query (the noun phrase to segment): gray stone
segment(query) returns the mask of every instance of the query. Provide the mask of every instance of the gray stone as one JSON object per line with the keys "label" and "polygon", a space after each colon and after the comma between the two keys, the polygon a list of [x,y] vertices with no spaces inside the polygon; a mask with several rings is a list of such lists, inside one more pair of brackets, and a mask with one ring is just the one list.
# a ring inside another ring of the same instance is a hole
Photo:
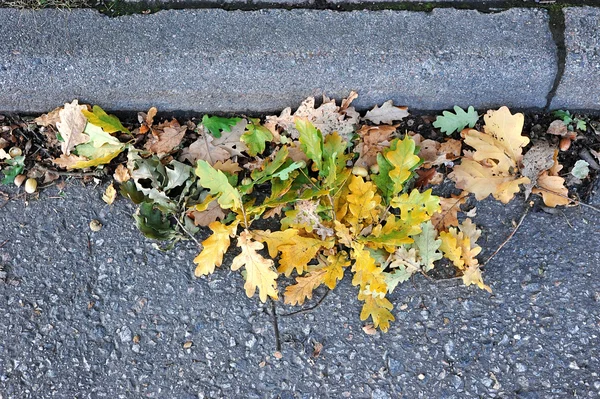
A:
{"label": "gray stone", "polygon": [[590,7],[564,8],[563,10],[565,17],[565,44],[567,53],[564,73],[551,104],[551,109],[560,109],[565,108],[585,110],[600,110],[600,9]]}
{"label": "gray stone", "polygon": [[498,13],[482,13],[472,10],[436,9],[431,12],[295,10],[228,11],[216,9],[163,11],[149,15],[135,15],[111,18],[90,10],[59,11],[55,10],[27,11],[0,8],[0,24],[11,28],[0,30],[0,111],[45,112],[75,98],[113,110],[143,110],[155,105],[161,111],[184,110],[203,112],[268,112],[299,104],[306,96],[326,94],[339,99],[355,89],[359,94],[356,104],[360,110],[393,98],[395,103],[417,109],[444,109],[455,105],[485,108],[503,105],[526,108],[544,106],[556,72],[555,46],[549,30],[547,12],[539,9],[513,9]]}

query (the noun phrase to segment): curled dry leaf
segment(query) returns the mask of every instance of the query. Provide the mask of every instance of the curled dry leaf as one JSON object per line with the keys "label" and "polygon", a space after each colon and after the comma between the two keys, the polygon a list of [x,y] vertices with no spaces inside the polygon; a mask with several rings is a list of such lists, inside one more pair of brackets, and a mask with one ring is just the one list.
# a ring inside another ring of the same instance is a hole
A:
{"label": "curled dry leaf", "polygon": [[114,175],[113,173],[113,177],[117,183],[121,184],[127,182],[131,177],[129,170],[123,165],[119,164],[116,169]]}
{"label": "curled dry leaf", "polygon": [[59,123],[60,119],[60,115],[59,114],[63,107],[58,107],[46,114],[44,114],[34,119],[34,122],[39,125],[45,127],[52,126],[56,127],[58,121]]}
{"label": "curled dry leaf", "polygon": [[559,205],[567,205],[572,202],[568,197],[568,190],[564,185],[565,179],[557,175],[563,167],[559,164],[557,159],[558,155],[558,151],[556,149],[554,152],[553,166],[549,170],[545,171],[540,175],[538,176],[537,185],[532,190],[533,193],[542,195],[545,205],[549,207],[555,207]]}
{"label": "curled dry leaf", "polygon": [[460,206],[466,202],[468,193],[464,192],[459,195],[453,195],[449,198],[439,197],[441,209],[440,212],[432,214],[431,221],[434,227],[439,231],[443,231],[453,226],[458,226],[457,212],[461,211]]}
{"label": "curled dry leaf", "polygon": [[393,106],[393,101],[389,100],[380,107],[376,105],[372,110],[368,111],[363,119],[370,121],[375,124],[391,124],[395,121],[398,121],[403,119],[409,115],[407,107],[399,107]]}

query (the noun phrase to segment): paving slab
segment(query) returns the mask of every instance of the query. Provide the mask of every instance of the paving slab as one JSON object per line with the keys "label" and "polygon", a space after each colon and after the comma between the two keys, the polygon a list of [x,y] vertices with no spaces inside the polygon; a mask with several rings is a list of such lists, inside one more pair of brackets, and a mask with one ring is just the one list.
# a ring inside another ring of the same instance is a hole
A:
{"label": "paving slab", "polygon": [[[39,199],[19,197],[2,206],[0,213],[0,262],[6,275],[0,281],[0,393],[5,399],[86,398],[248,398],[252,399],[393,398],[539,398],[600,398],[600,250],[600,215],[585,208],[568,208],[554,215],[532,209],[513,238],[485,268],[484,277],[494,294],[452,280],[433,282],[419,276],[399,286],[391,297],[396,320],[387,334],[365,335],[359,318],[360,307],[349,275],[314,311],[279,319],[283,358],[277,360],[270,305],[245,296],[241,274],[230,270],[231,256],[209,278],[193,278],[193,259],[198,250],[192,242],[179,243],[171,252],[160,252],[135,229],[131,215],[135,208],[121,197],[110,207],[100,200],[105,187],[84,186],[72,180],[61,195],[54,186],[43,191]],[[477,204],[476,224],[483,230],[481,260],[486,259],[509,235],[527,204],[520,198],[506,205],[488,199]],[[89,230],[90,219],[100,219],[105,227],[97,233]],[[296,309],[276,303],[279,315]],[[324,345],[319,355],[314,354],[317,344]],[[311,305],[324,293],[318,290]]]}
{"label": "paving slab", "polygon": [[11,27],[0,31],[0,111],[44,112],[74,98],[112,110],[142,110],[154,105],[163,111],[178,110],[204,112],[272,112],[300,102],[307,96],[325,94],[339,99],[355,89],[360,95],[356,103],[362,109],[390,99],[414,109],[442,109],[457,105],[483,108],[507,105],[513,108],[543,107],[556,74],[556,53],[545,10],[517,8],[497,13],[482,13],[472,10],[436,9],[431,12],[296,10],[228,11],[218,9],[162,11],[152,15],[135,15],[111,18],[91,10],[25,12],[13,9],[0,9],[0,25]]}
{"label": "paving slab", "polygon": [[565,30],[564,34],[566,50],[566,60],[564,72],[560,83],[551,104],[551,108],[555,109],[566,108],[586,110],[600,110],[600,8],[590,7],[570,7],[563,10],[565,18]]}

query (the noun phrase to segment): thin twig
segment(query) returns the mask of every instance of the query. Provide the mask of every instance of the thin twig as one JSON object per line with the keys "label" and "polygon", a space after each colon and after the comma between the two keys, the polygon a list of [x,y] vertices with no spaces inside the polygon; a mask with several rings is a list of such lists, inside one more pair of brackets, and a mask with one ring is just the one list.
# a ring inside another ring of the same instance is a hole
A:
{"label": "thin twig", "polygon": [[179,218],[175,218],[176,221],[180,228],[196,243],[199,248],[201,248],[201,244],[199,242],[184,226],[178,219]]}
{"label": "thin twig", "polygon": [[328,295],[330,291],[329,289],[328,289],[318,302],[314,305],[310,307],[301,309],[293,312],[280,315],[282,317],[287,317],[292,316],[297,314],[306,313],[311,311],[318,307],[324,300]]}
{"label": "thin twig", "polygon": [[9,239],[4,240],[1,244],[0,242],[0,248],[1,248],[6,245],[9,241]]}
{"label": "thin twig", "polygon": [[279,352],[281,351],[281,343],[278,322],[276,309],[275,302],[270,298],[272,313],[274,331],[275,335],[276,347],[276,351]]}
{"label": "thin twig", "polygon": [[485,262],[482,263],[480,267],[484,267],[491,259],[495,257],[495,256],[508,242],[514,235],[521,225],[522,224],[530,209],[530,207],[528,206],[515,227],[511,233],[501,244],[496,250],[496,251],[489,256]]}

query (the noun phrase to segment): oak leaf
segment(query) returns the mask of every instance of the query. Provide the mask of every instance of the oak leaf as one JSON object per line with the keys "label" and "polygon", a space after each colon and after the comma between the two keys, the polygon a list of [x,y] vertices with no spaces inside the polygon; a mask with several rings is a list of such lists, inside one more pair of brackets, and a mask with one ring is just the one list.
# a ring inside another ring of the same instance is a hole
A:
{"label": "oak leaf", "polygon": [[419,259],[424,271],[426,272],[434,268],[434,262],[438,260],[442,259],[443,255],[437,250],[440,248],[442,241],[436,238],[437,236],[437,232],[430,220],[421,224],[422,233],[413,237],[415,247],[417,250]]}
{"label": "oak leaf", "polygon": [[108,204],[108,205],[112,205],[117,196],[117,192],[112,183],[106,188],[104,195],[103,193],[102,198],[102,200]]}
{"label": "oak leaf", "polygon": [[86,109],[82,110],[82,112],[87,119],[89,123],[97,126],[102,128],[105,132],[110,133],[120,132],[129,133],[129,130],[123,126],[117,117],[113,115],[108,115],[99,105],[94,105],[91,112]]}
{"label": "oak leaf", "polygon": [[385,158],[393,168],[389,173],[390,178],[394,184],[394,191],[398,193],[401,189],[403,183],[410,178],[412,171],[418,166],[420,159],[416,154],[415,156],[416,148],[415,143],[413,139],[407,136],[402,140],[397,141],[395,149],[388,151],[384,153]]}
{"label": "oak leaf", "polygon": [[391,125],[371,126],[365,125],[357,132],[361,139],[354,149],[354,152],[359,154],[359,158],[356,160],[355,165],[368,168],[377,163],[377,154],[389,147],[392,136],[399,125]]}
{"label": "oak leaf", "polygon": [[152,153],[162,155],[169,154],[175,150],[180,144],[187,131],[187,126],[180,126],[177,124],[173,124],[170,126],[166,126],[162,129],[157,128],[151,130],[152,134],[146,143],[145,148]]}
{"label": "oak leaf", "polygon": [[286,287],[284,295],[284,303],[291,305],[302,305],[306,299],[311,300],[314,290],[324,282],[325,274],[325,270],[321,269],[319,270],[313,270],[304,276],[300,277],[296,277],[296,284]]}
{"label": "oak leaf", "polygon": [[542,172],[551,168],[554,163],[555,148],[545,141],[539,141],[532,146],[523,157],[523,167],[521,171],[522,175],[529,178],[530,182],[525,185],[525,198],[528,198],[531,193],[532,188],[537,184],[538,177]]}
{"label": "oak leaf", "polygon": [[538,177],[536,185],[532,190],[533,193],[542,195],[544,204],[549,207],[555,207],[561,205],[567,205],[572,202],[568,197],[568,190],[564,185],[565,179],[558,175],[563,166],[558,163],[558,150],[554,150],[552,166],[547,170],[541,173]]}
{"label": "oak leaf", "polygon": [[223,210],[215,200],[211,199],[206,206],[199,209],[195,207],[188,211],[188,215],[194,222],[194,226],[209,226],[213,222],[217,220],[221,220],[225,218],[225,214]]}
{"label": "oak leaf", "polygon": [[222,171],[214,169],[210,164],[203,160],[197,162],[195,173],[200,178],[199,183],[202,187],[209,189],[211,194],[218,194],[219,196],[217,200],[220,206],[224,209],[233,209],[234,211],[240,208],[241,204],[241,197],[239,191],[230,184],[226,176]]}
{"label": "oak leaf", "polygon": [[262,243],[252,240],[252,235],[248,230],[244,230],[238,237],[237,246],[241,249],[241,253],[233,259],[231,269],[235,271],[244,266],[246,271],[246,282],[244,286],[248,297],[252,297],[258,287],[260,300],[264,303],[270,297],[276,300],[278,296],[276,279],[279,275],[273,269],[273,260],[263,258],[257,251],[263,249],[264,245]]}
{"label": "oak leaf", "polygon": [[369,317],[371,317],[375,328],[379,327],[383,332],[387,332],[390,325],[390,321],[396,320],[390,311],[394,308],[390,301],[385,298],[379,297],[375,297],[371,295],[367,295],[360,292],[358,298],[359,300],[363,300],[365,302],[361,311],[360,319],[364,321]]}
{"label": "oak leaf", "polygon": [[359,114],[354,111],[354,108],[349,106],[352,99],[356,97],[351,93],[348,99],[342,101],[343,108],[337,106],[335,100],[324,98],[323,102],[319,107],[315,108],[315,97],[310,97],[304,100],[296,111],[292,115],[291,108],[285,108],[279,116],[268,116],[266,120],[268,124],[274,124],[281,127],[285,131],[294,139],[299,138],[299,133],[295,125],[295,118],[306,118],[321,132],[324,137],[336,131],[347,143],[351,139],[358,121]]}
{"label": "oak leaf", "polygon": [[348,253],[344,251],[341,251],[336,254],[327,256],[326,260],[321,260],[320,263],[323,267],[322,269],[325,273],[323,280],[324,284],[330,289],[334,289],[338,281],[342,279],[344,274],[344,269],[351,264]]}
{"label": "oak leaf", "polygon": [[241,141],[245,143],[248,148],[248,155],[255,156],[264,152],[266,148],[266,143],[271,141],[274,137],[268,128],[260,125],[260,119],[249,118],[250,123],[246,126],[246,130],[241,137]]}
{"label": "oak leaf", "polygon": [[504,203],[508,203],[520,189],[519,185],[529,183],[529,178],[525,177],[516,178],[516,177],[505,173],[497,167],[491,167],[483,165],[471,159],[465,158],[460,165],[455,166],[454,171],[448,176],[456,182],[456,187],[475,194],[476,200],[481,200],[491,195],[498,200]]}
{"label": "oak leaf", "polygon": [[406,107],[399,107],[393,106],[393,100],[388,100],[380,107],[376,105],[372,110],[368,111],[363,119],[373,122],[375,124],[391,124],[395,121],[401,120],[408,116],[409,114]]}
{"label": "oak leaf", "polygon": [[215,221],[209,224],[209,228],[212,230],[213,234],[206,239],[202,243],[203,248],[199,255],[195,257],[194,262],[197,266],[195,270],[195,274],[197,277],[210,274],[214,272],[215,268],[221,266],[225,252],[226,252],[230,245],[230,237],[234,236],[237,228],[237,222],[235,222],[230,225],[226,225],[217,221]]}

